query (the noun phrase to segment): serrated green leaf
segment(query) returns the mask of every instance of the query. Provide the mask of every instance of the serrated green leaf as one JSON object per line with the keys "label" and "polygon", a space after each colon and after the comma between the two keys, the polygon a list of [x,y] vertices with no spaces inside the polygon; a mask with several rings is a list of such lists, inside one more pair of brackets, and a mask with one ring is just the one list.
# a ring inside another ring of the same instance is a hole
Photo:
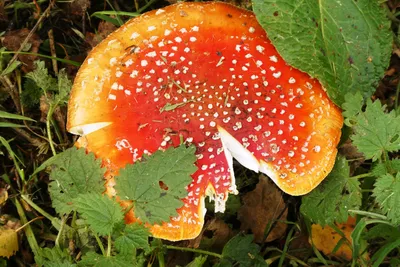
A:
{"label": "serrated green leaf", "polygon": [[303,197],[300,209],[302,214],[306,216],[314,222],[323,226],[327,224],[331,224],[335,222],[340,223],[346,222],[348,218],[348,210],[359,208],[361,204],[361,195],[360,184],[358,180],[350,178],[349,175],[350,170],[345,158],[340,156],[337,159],[334,167],[332,171],[324,181],[315,189],[310,193]]}
{"label": "serrated green leaf", "polygon": [[72,267],[77,265],[75,264],[71,264],[72,260],[71,256],[67,250],[56,246],[57,247],[50,248],[46,247],[39,250],[39,254],[35,256],[35,261],[38,266],[51,267]]}
{"label": "serrated green leaf", "polygon": [[115,225],[119,223],[123,220],[123,214],[121,206],[115,200],[108,197],[108,196],[95,193],[85,193],[87,194],[82,194],[73,200],[74,204],[74,208],[77,210],[90,226],[90,229],[96,233],[104,236],[111,234],[113,230]]}
{"label": "serrated green leaf", "polygon": [[108,257],[98,254],[94,252],[89,252],[83,256],[81,261],[78,262],[78,266],[81,267],[112,267],[141,266],[136,264],[136,262],[128,261],[126,258],[117,256],[112,256]]}
{"label": "serrated green leaf", "polygon": [[49,91],[53,91],[57,89],[57,83],[56,79],[55,79],[48,74],[48,71],[43,61],[36,61],[34,62],[35,66],[35,70],[27,74],[26,77],[34,81],[37,85],[39,87],[46,92]]}
{"label": "serrated green leaf", "polygon": [[344,110],[343,113],[342,113],[345,119],[344,122],[346,125],[350,127],[354,125],[357,120],[357,115],[362,111],[362,107],[364,103],[364,101],[362,95],[358,92],[354,94],[349,93],[345,95],[345,101],[342,106],[343,110]]}
{"label": "serrated green leaf", "polygon": [[147,228],[137,223],[133,223],[135,224],[130,224],[125,227],[119,234],[119,235],[115,240],[115,246],[118,251],[122,254],[132,254],[133,251],[137,249],[142,249],[148,251],[150,248],[148,241],[150,234]]}
{"label": "serrated green leaf", "polygon": [[60,70],[57,78],[58,78],[58,93],[55,98],[57,102],[58,103],[63,104],[67,104],[69,96],[70,91],[72,87],[72,83],[68,78],[65,69],[61,69],[63,70]]}
{"label": "serrated green leaf", "polygon": [[400,172],[400,159],[391,159],[393,160],[389,160],[386,162],[382,162],[378,163],[372,168],[372,172],[373,176],[378,177],[385,175],[388,173],[391,174],[395,174],[398,172]]}
{"label": "serrated green leaf", "polygon": [[373,190],[373,195],[383,211],[391,222],[396,225],[400,225],[400,204],[399,206],[400,200],[400,172],[395,176],[388,174],[384,175],[378,178],[375,184],[375,188]]}
{"label": "serrated green leaf", "polygon": [[262,266],[267,266],[266,262],[259,259],[262,257],[259,254],[260,248],[257,244],[253,243],[253,239],[254,239],[253,235],[246,235],[244,236],[239,234],[228,241],[224,247],[222,253],[222,257],[221,261],[217,266],[221,267],[224,266],[232,266],[236,262],[239,266],[243,267]]}
{"label": "serrated green leaf", "polygon": [[380,158],[384,152],[393,152],[400,149],[400,117],[397,117],[395,112],[385,113],[380,101],[376,101],[373,103],[368,99],[365,112],[360,113],[357,117],[357,123],[354,127],[355,134],[351,137],[353,144],[357,146],[358,150],[364,154],[366,159],[371,159],[374,161]]}
{"label": "serrated green leaf", "polygon": [[390,28],[390,22],[387,18],[385,9],[379,5],[379,1],[340,1],[334,0],[318,1],[306,0],[302,1],[294,0],[253,0],[253,9],[260,23],[264,28],[272,42],[282,56],[290,65],[308,73],[312,76],[319,79],[334,102],[340,106],[344,101],[344,95],[348,92],[360,92],[364,97],[368,97],[374,92],[378,82],[384,74],[389,62],[393,37]]}
{"label": "serrated green leaf", "polygon": [[49,192],[52,199],[52,204],[58,213],[63,214],[71,212],[73,208],[73,200],[81,194],[90,193],[92,192],[100,195],[104,190],[104,181],[103,176],[105,172],[105,168],[101,168],[101,159],[96,159],[93,153],[86,154],[85,149],[82,148],[78,149],[73,147],[57,155],[51,160],[47,162],[53,167],[50,175]]}
{"label": "serrated green leaf", "polygon": [[43,91],[32,79],[25,79],[21,96],[21,101],[23,105],[31,108],[40,103],[40,99],[44,92]]}
{"label": "serrated green leaf", "polygon": [[[158,151],[149,157],[145,157],[141,162],[137,162],[122,169],[116,179],[117,183],[115,187],[118,195],[123,200],[134,200],[135,215],[143,221],[152,223],[159,223],[163,221],[167,221],[173,216],[177,215],[176,209],[180,208],[184,203],[180,200],[185,197],[187,193],[185,187],[189,185],[192,180],[191,176],[197,169],[194,163],[196,161],[195,152],[195,147],[189,147],[181,146],[177,148],[170,148],[165,151]],[[161,181],[168,189],[159,185]]]}

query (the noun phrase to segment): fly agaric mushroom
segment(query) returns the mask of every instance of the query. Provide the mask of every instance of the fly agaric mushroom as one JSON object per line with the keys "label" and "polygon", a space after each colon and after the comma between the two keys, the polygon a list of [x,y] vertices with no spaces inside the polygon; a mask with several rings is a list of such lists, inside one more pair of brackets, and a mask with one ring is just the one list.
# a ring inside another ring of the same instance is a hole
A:
{"label": "fly agaric mushroom", "polygon": [[[153,236],[170,240],[178,240],[194,238],[200,233],[205,216],[204,200],[206,195],[215,200],[215,211],[224,212],[228,193],[237,193],[232,165],[232,157],[249,169],[267,174],[284,192],[293,195],[306,194],[318,185],[332,169],[337,151],[336,147],[341,134],[342,118],[340,111],[329,99],[318,81],[287,65],[277,52],[256,20],[253,13],[223,3],[211,2],[207,3],[181,3],[147,13],[133,19],[111,34],[90,53],[81,67],[74,84],[69,105],[68,128],[71,133],[82,135],[79,143],[100,158],[108,168],[107,193],[113,196],[114,174],[121,168],[140,159],[142,155],[179,145],[182,136],[185,144],[195,144],[198,170],[192,175],[193,181],[187,188],[188,194],[178,212],[178,216],[160,225],[150,226]],[[135,220],[131,212],[126,219],[129,222]]]}

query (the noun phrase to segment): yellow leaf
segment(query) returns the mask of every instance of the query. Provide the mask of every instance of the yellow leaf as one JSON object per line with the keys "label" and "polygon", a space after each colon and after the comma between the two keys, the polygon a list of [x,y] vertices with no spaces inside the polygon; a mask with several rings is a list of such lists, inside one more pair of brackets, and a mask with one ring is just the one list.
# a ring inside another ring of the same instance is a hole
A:
{"label": "yellow leaf", "polygon": [[331,255],[342,258],[348,260],[352,260],[352,253],[351,244],[352,240],[350,236],[354,228],[356,223],[355,218],[349,217],[347,222],[343,224],[337,224],[337,226],[342,232],[347,240],[343,240],[338,250],[334,253],[332,253],[338,243],[342,238],[342,236],[332,228],[328,226],[322,227],[317,224],[312,225],[311,230],[312,242],[315,247],[326,255]]}
{"label": "yellow leaf", "polygon": [[0,257],[5,257],[9,258],[11,256],[15,254],[15,253],[18,249],[18,238],[17,233],[15,230],[11,229],[1,229],[0,227]]}

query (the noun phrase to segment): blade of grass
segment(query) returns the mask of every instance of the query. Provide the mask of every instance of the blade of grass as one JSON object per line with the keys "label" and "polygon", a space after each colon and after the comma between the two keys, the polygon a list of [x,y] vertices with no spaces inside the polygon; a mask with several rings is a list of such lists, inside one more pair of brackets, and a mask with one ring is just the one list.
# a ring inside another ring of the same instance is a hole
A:
{"label": "blade of grass", "polygon": [[387,244],[382,247],[375,253],[371,259],[371,262],[373,262],[373,267],[379,267],[385,259],[388,254],[394,249],[398,247],[400,247],[400,239]]}
{"label": "blade of grass", "polygon": [[22,161],[20,160],[11,148],[8,141],[4,138],[1,135],[0,137],[0,141],[2,145],[6,148],[10,156],[13,161],[19,175],[24,184],[25,184],[25,177],[24,172],[20,167],[19,162],[23,165]]}
{"label": "blade of grass", "polygon": [[361,240],[361,236],[366,226],[370,224],[381,223],[393,226],[392,224],[388,222],[383,220],[375,219],[362,218],[357,224],[353,231],[351,235],[352,240],[353,256],[352,265],[350,266],[354,267],[357,266],[357,259],[358,259],[360,255],[361,245],[362,244]]}
{"label": "blade of grass", "polygon": [[7,54],[15,54],[30,55],[36,56],[49,59],[54,59],[58,61],[63,63],[72,65],[78,67],[82,64],[80,63],[75,61],[59,58],[55,58],[51,56],[36,53],[28,52],[19,52],[9,51],[5,51],[0,53]]}
{"label": "blade of grass", "polygon": [[3,128],[22,128],[27,126],[23,125],[7,122],[0,122],[0,127]]}
{"label": "blade of grass", "polygon": [[39,254],[39,249],[40,249],[35,236],[31,227],[30,224],[28,224],[27,225],[28,221],[23,208],[17,198],[15,198],[14,203],[17,209],[18,214],[20,218],[21,224],[24,225],[27,224],[26,227],[23,229],[27,238],[29,244],[31,248],[34,255],[38,256]]}
{"label": "blade of grass", "polygon": [[91,17],[99,15],[111,16],[115,15],[124,16],[135,17],[140,16],[140,14],[135,12],[131,12],[117,11],[97,11],[92,14]]}
{"label": "blade of grass", "polygon": [[36,121],[28,117],[23,116],[15,114],[9,113],[4,111],[0,111],[0,118],[11,119],[22,120],[26,120],[34,122],[36,122]]}

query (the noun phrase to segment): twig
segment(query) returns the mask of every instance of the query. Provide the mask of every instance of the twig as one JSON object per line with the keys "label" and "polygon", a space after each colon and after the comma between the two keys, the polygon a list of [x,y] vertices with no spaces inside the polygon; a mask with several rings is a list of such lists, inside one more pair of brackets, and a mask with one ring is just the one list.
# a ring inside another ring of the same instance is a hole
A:
{"label": "twig", "polygon": [[55,74],[58,75],[58,69],[57,60],[54,58],[58,58],[57,57],[55,46],[53,31],[53,29],[50,29],[48,32],[49,42],[51,54],[53,58],[52,61],[53,69]]}
{"label": "twig", "polygon": [[7,90],[13,101],[18,113],[21,114],[21,109],[19,95],[18,91],[7,76],[1,76],[0,79],[1,82],[5,88]]}
{"label": "twig", "polygon": [[[42,146],[46,143],[42,142],[39,138],[34,137],[28,132],[21,128],[14,128],[16,127],[12,128],[12,129],[28,141],[33,145],[36,147],[44,147]],[[46,140],[48,139],[43,138]]]}

